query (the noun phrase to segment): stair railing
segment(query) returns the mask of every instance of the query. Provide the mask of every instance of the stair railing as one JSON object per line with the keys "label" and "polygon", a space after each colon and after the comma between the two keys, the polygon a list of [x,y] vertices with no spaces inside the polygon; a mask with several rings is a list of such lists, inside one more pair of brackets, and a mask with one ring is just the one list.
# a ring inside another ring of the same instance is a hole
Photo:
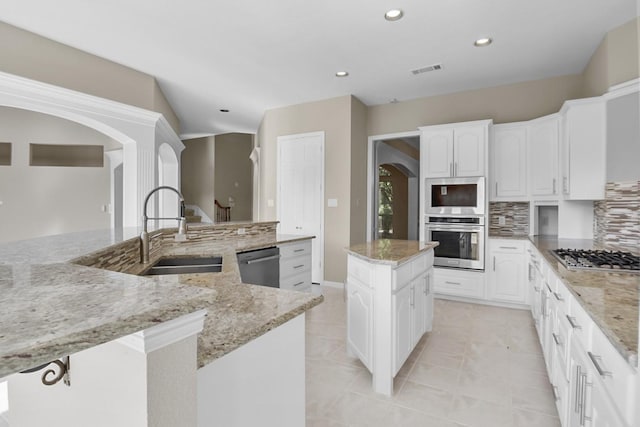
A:
{"label": "stair railing", "polygon": [[216,222],[229,222],[230,220],[230,213],[231,207],[226,207],[221,205],[218,200],[215,200],[216,212]]}

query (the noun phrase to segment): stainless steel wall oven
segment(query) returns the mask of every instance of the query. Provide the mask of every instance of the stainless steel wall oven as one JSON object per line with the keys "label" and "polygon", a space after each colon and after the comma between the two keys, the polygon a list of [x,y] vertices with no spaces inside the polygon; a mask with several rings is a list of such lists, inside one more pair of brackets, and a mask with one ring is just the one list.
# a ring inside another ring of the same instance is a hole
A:
{"label": "stainless steel wall oven", "polygon": [[484,216],[469,216],[465,217],[459,216],[427,216],[425,241],[437,241],[441,244],[434,249],[435,254],[434,265],[447,267],[480,270],[484,270],[485,250],[485,237]]}

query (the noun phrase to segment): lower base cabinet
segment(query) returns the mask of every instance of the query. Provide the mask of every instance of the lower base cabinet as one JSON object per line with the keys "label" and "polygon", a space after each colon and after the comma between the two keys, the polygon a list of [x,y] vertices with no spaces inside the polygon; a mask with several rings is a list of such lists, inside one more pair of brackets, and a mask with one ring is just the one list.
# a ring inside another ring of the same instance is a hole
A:
{"label": "lower base cabinet", "polygon": [[375,392],[390,396],[393,392],[393,379],[426,331],[431,330],[433,315],[433,296],[432,292],[433,270],[433,249],[420,253],[408,261],[400,265],[386,264],[374,261],[370,262],[350,254],[348,256],[348,272],[346,284],[347,308],[347,353],[360,359],[373,375],[373,388]]}

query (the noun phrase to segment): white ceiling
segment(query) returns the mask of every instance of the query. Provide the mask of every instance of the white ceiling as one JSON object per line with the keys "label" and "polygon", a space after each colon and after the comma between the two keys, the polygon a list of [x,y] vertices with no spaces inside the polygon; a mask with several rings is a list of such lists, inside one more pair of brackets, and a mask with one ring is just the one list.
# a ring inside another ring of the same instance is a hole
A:
{"label": "white ceiling", "polygon": [[[638,16],[637,0],[394,0],[322,0],[313,2],[302,0],[117,0],[103,1],[71,0],[2,0],[0,20],[16,26],[155,76],[181,121],[183,137],[230,132],[255,132],[266,109],[349,94],[355,95],[367,105],[387,103],[394,99],[403,100],[581,72],[606,32]],[[403,8],[406,17],[396,22],[386,22],[382,16],[390,8]],[[442,71],[413,76],[410,70],[442,62]],[[485,48],[473,48],[473,40],[486,35],[493,37],[495,43]],[[349,77],[336,79],[334,72],[347,69]],[[218,112],[223,108],[231,109],[230,113]]]}

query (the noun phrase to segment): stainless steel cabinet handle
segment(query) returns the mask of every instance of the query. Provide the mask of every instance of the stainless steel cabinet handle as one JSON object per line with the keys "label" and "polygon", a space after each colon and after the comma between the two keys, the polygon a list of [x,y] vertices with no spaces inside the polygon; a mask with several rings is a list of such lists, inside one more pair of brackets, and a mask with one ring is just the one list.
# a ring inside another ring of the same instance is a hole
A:
{"label": "stainless steel cabinet handle", "polygon": [[559,401],[560,399],[558,392],[558,387],[556,386],[552,386],[553,396],[554,394],[554,399],[555,401]]}
{"label": "stainless steel cabinet handle", "polygon": [[293,287],[301,285],[305,282],[303,281],[296,283],[292,286],[295,286]]}
{"label": "stainless steel cabinet handle", "polygon": [[562,346],[562,341],[559,335],[552,333],[552,336],[557,346]]}
{"label": "stainless steel cabinet handle", "polygon": [[540,290],[540,287],[534,286],[534,290],[537,292],[540,292],[541,288]]}
{"label": "stainless steel cabinet handle", "polygon": [[304,267],[304,264],[300,264],[302,265],[297,265],[292,268],[296,269]]}
{"label": "stainless steel cabinet handle", "polygon": [[575,317],[574,317],[567,315],[566,316],[569,323],[573,329],[582,329],[580,325],[578,325],[575,321]]}
{"label": "stainless steel cabinet handle", "polygon": [[563,191],[564,193],[568,193],[568,186],[567,184],[568,180],[566,176],[563,176]]}
{"label": "stainless steel cabinet handle", "polygon": [[450,172],[450,176],[454,176],[453,167],[453,163],[450,163],[450,169],[449,167]]}
{"label": "stainless steel cabinet handle", "polygon": [[586,390],[587,386],[593,385],[587,381],[587,374],[583,372],[582,377],[582,383],[581,381],[582,389],[582,393],[581,391],[582,399],[580,419],[580,425],[583,426],[585,425],[585,421],[587,420],[591,421],[591,417],[586,417]]}
{"label": "stainless steel cabinet handle", "polygon": [[574,412],[579,413],[581,404],[580,395],[581,387],[580,389],[581,370],[581,366],[577,364],[576,369],[576,371],[575,398]]}
{"label": "stainless steel cabinet handle", "polygon": [[410,301],[410,305],[411,307],[415,307],[415,287],[413,287],[411,288]]}
{"label": "stainless steel cabinet handle", "polygon": [[457,173],[458,165],[456,161],[454,164],[454,176],[457,176]]}
{"label": "stainless steel cabinet handle", "polygon": [[595,355],[591,352],[587,352],[588,355],[596,369],[601,377],[612,377],[612,372],[606,370],[601,367],[600,363],[602,360],[601,356]]}
{"label": "stainless steel cabinet handle", "polygon": [[446,284],[457,285],[461,285],[461,283],[457,282],[445,281]]}
{"label": "stainless steel cabinet handle", "polygon": [[556,194],[556,178],[553,178],[552,183],[552,187],[553,193],[551,194]]}
{"label": "stainless steel cabinet handle", "polygon": [[302,249],[296,249],[293,251],[297,253],[298,252],[302,252],[306,249],[300,248]]}
{"label": "stainless steel cabinet handle", "polygon": [[558,301],[564,301],[564,298],[562,298],[562,295],[556,292],[553,292],[553,293],[555,297]]}
{"label": "stainless steel cabinet handle", "polygon": [[496,258],[494,255],[493,260],[493,270],[495,273],[496,267]]}
{"label": "stainless steel cabinet handle", "polygon": [[498,193],[498,183],[496,180],[495,185],[495,194],[497,197]]}
{"label": "stainless steel cabinet handle", "polygon": [[499,246],[500,249],[504,249],[517,250],[518,248],[519,247],[509,246]]}
{"label": "stainless steel cabinet handle", "polygon": [[251,264],[259,263],[264,262],[271,260],[280,258],[280,255],[274,255],[268,257],[260,258],[246,261],[246,264],[250,265]]}

